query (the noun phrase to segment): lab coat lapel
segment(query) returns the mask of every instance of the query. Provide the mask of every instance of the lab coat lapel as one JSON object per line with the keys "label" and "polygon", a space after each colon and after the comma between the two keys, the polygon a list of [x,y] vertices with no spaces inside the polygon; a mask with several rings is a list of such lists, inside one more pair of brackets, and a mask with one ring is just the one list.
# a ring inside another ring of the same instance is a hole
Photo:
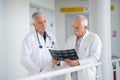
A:
{"label": "lab coat lapel", "polygon": [[87,31],[83,37],[80,43],[80,45],[78,50],[78,54],[79,58],[83,58],[82,57],[81,55],[85,53],[85,48],[84,50],[85,46],[87,46],[86,42],[85,44],[86,40],[87,35],[88,37],[89,32]]}
{"label": "lab coat lapel", "polygon": [[82,47],[86,45],[85,43],[87,35],[89,34],[88,30],[83,37],[80,44],[80,47]]}
{"label": "lab coat lapel", "polygon": [[73,36],[69,38],[65,46],[65,49],[75,49],[76,39],[76,35],[73,35]]}
{"label": "lab coat lapel", "polygon": [[41,45],[44,47],[45,47],[45,41],[43,37],[44,36],[41,36],[38,32],[38,36],[40,40]]}

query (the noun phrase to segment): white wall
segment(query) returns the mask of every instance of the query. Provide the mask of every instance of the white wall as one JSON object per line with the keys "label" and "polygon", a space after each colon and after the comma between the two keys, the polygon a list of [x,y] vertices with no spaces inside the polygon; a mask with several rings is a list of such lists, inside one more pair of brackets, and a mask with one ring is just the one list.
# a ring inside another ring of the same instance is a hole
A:
{"label": "white wall", "polygon": [[24,74],[28,74],[27,73],[23,67],[20,63],[20,55],[22,42],[24,37],[29,31],[29,0],[7,0],[5,3],[4,8],[5,6],[5,28],[4,26],[5,32],[4,31],[5,37],[5,54],[4,52],[5,60],[4,58],[5,62],[5,80],[14,80],[20,77],[24,76]]}
{"label": "white wall", "polygon": [[111,29],[111,33],[112,35],[112,31],[117,31],[117,36],[115,37],[114,38],[111,34],[111,38],[112,44],[111,43],[112,47],[112,52],[113,56],[119,56],[120,58],[120,0],[112,0],[111,3],[111,4],[115,6],[115,10],[111,11],[111,27],[112,25]]}
{"label": "white wall", "polygon": [[[64,27],[66,27],[65,16],[66,13],[62,13],[60,12],[60,8],[67,7],[78,7],[82,6],[86,8],[88,8],[88,2],[87,1],[83,1],[75,0],[76,1],[72,0],[55,0],[55,5],[56,19],[56,25],[57,31],[56,29],[57,35],[56,33],[57,37],[57,40],[61,50],[62,49],[65,47],[63,47],[65,42],[66,42],[65,36],[66,32],[65,34],[66,29],[65,31],[66,28]],[[89,11],[87,10],[86,9],[84,13],[87,13]]]}
{"label": "white wall", "polygon": [[[4,25],[0,23],[0,32],[0,36],[3,36],[4,33],[5,36],[3,41],[1,38],[0,44],[4,45],[2,44],[4,40],[5,41],[5,47],[6,48],[2,47],[3,49],[1,50],[5,49],[5,51],[0,51],[0,59],[1,59],[0,62],[1,63],[2,62],[0,65],[0,71],[4,72],[5,72],[5,79],[0,79],[0,80],[15,80],[19,78],[21,78],[25,76],[27,76],[27,70],[23,67],[24,66],[20,64],[20,60],[21,48],[22,42],[25,36],[29,31],[30,29],[29,25],[30,21],[29,17],[31,16],[29,16],[30,4],[32,2],[34,2],[34,4],[40,5],[50,9],[54,9],[54,1],[52,0],[52,2],[48,0],[49,1],[45,0],[40,0],[42,1],[34,0],[33,1],[27,0],[5,0],[5,5],[2,6],[1,4],[2,4],[0,0],[0,11],[3,6],[5,7],[5,13],[3,13],[5,16],[5,22],[4,20],[5,24],[4,27],[1,27],[2,26]],[[1,16],[3,15],[1,13],[0,15],[0,20],[2,20]],[[5,61],[5,65],[6,66],[1,66],[2,64],[3,65],[3,61],[4,63]],[[0,78],[3,74],[4,73],[0,73]],[[3,69],[3,67],[5,68],[4,71],[2,71]],[[2,57],[5,56],[5,58]],[[5,31],[2,30],[4,29]],[[1,54],[2,53],[4,54]]]}
{"label": "white wall", "polygon": [[4,80],[4,32],[3,34],[4,30],[4,21],[3,23],[4,20],[4,16],[3,18],[4,14],[3,16],[4,12],[3,14],[4,10],[4,6],[3,8],[4,2],[4,0],[0,0],[0,38],[1,36],[0,41],[0,80]]}

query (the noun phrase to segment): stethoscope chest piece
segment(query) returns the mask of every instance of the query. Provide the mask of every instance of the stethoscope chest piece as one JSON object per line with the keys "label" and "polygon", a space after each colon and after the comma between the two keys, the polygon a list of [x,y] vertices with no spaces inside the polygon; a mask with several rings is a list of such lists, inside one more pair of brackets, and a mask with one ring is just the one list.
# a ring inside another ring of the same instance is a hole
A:
{"label": "stethoscope chest piece", "polygon": [[43,48],[43,46],[41,45],[39,45],[39,48]]}

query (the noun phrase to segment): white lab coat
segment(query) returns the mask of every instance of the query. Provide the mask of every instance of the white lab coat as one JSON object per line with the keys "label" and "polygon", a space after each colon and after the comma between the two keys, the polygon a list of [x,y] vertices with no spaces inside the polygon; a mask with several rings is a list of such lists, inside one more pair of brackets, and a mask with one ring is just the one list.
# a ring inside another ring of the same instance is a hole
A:
{"label": "white lab coat", "polygon": [[[99,36],[91,32],[87,31],[83,37],[80,44],[78,51],[79,60],[78,60],[80,64],[80,66],[94,63],[98,62],[100,58],[101,54],[101,50],[102,46],[100,38],[98,37]],[[96,68],[94,67],[80,71],[78,71],[78,80],[95,80],[94,78],[96,74]],[[76,44],[76,36],[74,35],[70,37],[67,42],[65,48],[68,49],[74,49]]]}
{"label": "white lab coat", "polygon": [[29,72],[29,74],[34,74],[43,73],[49,71],[51,71],[53,69],[54,65],[53,65],[51,60],[52,58],[48,50],[49,49],[58,49],[58,48],[55,38],[51,33],[47,32],[47,33],[49,37],[46,37],[46,43],[43,37],[39,34],[38,34],[40,42],[43,47],[44,48],[39,48],[39,45],[37,37],[35,30],[34,32],[29,33],[25,38],[23,42],[22,53],[21,58],[21,62]]}

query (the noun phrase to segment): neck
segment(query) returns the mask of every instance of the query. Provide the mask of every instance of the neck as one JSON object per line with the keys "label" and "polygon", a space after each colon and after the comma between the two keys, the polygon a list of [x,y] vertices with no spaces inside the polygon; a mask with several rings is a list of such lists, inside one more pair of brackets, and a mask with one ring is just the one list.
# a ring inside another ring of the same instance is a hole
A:
{"label": "neck", "polygon": [[36,31],[42,36],[44,36],[44,32],[46,31],[39,32],[41,31]]}
{"label": "neck", "polygon": [[40,32],[39,31],[40,35],[44,36],[44,32]]}
{"label": "neck", "polygon": [[87,31],[86,29],[82,34],[82,35],[77,36],[78,39],[83,37]]}

